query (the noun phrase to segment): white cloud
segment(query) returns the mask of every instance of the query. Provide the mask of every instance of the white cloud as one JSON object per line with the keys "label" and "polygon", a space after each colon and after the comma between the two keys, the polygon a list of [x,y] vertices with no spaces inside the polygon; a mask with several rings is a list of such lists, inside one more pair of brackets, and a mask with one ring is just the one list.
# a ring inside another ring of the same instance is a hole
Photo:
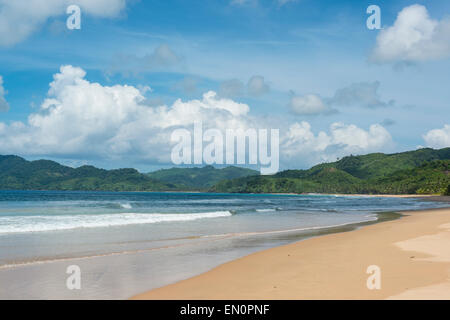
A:
{"label": "white cloud", "polygon": [[295,164],[295,160],[305,162],[310,165],[326,161],[334,161],[339,157],[351,154],[362,154],[381,151],[388,150],[392,147],[393,143],[391,135],[385,128],[378,124],[371,125],[369,130],[362,129],[353,124],[348,125],[338,122],[331,124],[328,133],[321,131],[316,135],[312,132],[310,123],[303,121],[300,123],[295,123],[290,126],[281,144],[280,151],[285,157],[286,162]]}
{"label": "white cloud", "polygon": [[6,91],[5,90],[3,86],[3,79],[1,75],[0,78],[0,112],[8,111],[10,107],[8,103],[5,98]]}
{"label": "white cloud", "polygon": [[30,155],[57,158],[70,158],[74,160],[99,159],[103,161],[125,160],[129,163],[143,162],[148,163],[170,163],[172,143],[170,137],[174,129],[185,128],[192,131],[194,121],[202,121],[204,129],[216,128],[223,132],[227,129],[246,129],[251,128],[280,129],[281,144],[280,148],[281,162],[294,167],[306,166],[341,155],[352,153],[360,153],[383,150],[392,141],[389,133],[379,125],[373,125],[367,131],[356,126],[337,123],[331,124],[329,133],[319,132],[316,136],[307,122],[295,123],[289,126],[281,125],[277,119],[251,116],[249,105],[225,98],[221,98],[213,91],[206,92],[201,98],[185,101],[179,99],[169,106],[165,105],[151,106],[143,95],[145,90],[127,85],[104,86],[98,83],[88,81],[84,70],[71,66],[62,66],[50,84],[47,98],[42,102],[39,111],[30,115],[27,122],[0,123],[0,154],[9,154]]}
{"label": "white cloud", "polygon": [[450,125],[446,124],[442,129],[434,129],[427,132],[423,137],[428,147],[437,148],[435,149],[450,147]]}
{"label": "white cloud", "polygon": [[379,34],[377,38],[376,45],[371,56],[372,61],[381,63],[388,62],[410,62],[439,59],[450,56],[450,20],[447,18],[440,21],[431,19],[425,6],[416,4],[404,8],[398,15],[394,25],[383,30]]}
{"label": "white cloud", "polygon": [[378,124],[371,125],[368,131],[363,130],[355,125],[346,125],[342,123],[333,123],[330,128],[333,144],[344,145],[347,150],[351,152],[353,150],[357,153],[375,151],[387,145],[391,142],[391,136],[385,128]]}
{"label": "white cloud", "polygon": [[292,95],[290,101],[289,106],[292,112],[299,115],[311,115],[323,113],[329,111],[329,109],[324,102],[320,96],[312,94],[309,94],[301,96],[296,95]]}
{"label": "white cloud", "polygon": [[212,91],[205,93],[202,99],[184,102],[179,99],[170,107],[164,105],[156,107],[148,106],[142,93],[138,88],[126,85],[103,86],[84,79],[86,74],[84,70],[70,66],[62,66],[59,73],[55,74],[46,99],[42,102],[39,112],[29,115],[27,123],[18,122],[8,125],[1,123],[0,138],[0,153],[14,153],[29,155],[81,156],[85,155],[107,158],[125,156],[166,161],[170,158],[170,133],[173,128],[179,126],[191,126],[195,119],[204,121],[206,126],[212,126],[216,128],[224,128],[247,127],[248,119],[249,106],[226,99],[221,99]]}
{"label": "white cloud", "polygon": [[12,46],[22,41],[40,28],[50,18],[66,14],[66,8],[70,5],[76,5],[80,6],[82,13],[102,18],[109,18],[116,17],[126,7],[126,0],[16,0],[12,1],[8,0],[0,0],[0,46]]}
{"label": "white cloud", "polygon": [[378,91],[380,84],[379,80],[374,82],[364,82],[354,83],[347,87],[343,88],[337,90],[333,98],[330,99],[329,103],[334,105],[341,106],[362,106],[371,108],[382,107],[390,106],[394,104],[393,100],[386,102],[382,101],[378,93]]}

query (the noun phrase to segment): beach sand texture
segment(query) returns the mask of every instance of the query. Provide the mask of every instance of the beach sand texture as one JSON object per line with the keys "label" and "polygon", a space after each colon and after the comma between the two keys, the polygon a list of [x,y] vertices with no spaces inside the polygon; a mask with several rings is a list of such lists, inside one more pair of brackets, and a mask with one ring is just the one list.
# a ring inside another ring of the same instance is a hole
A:
{"label": "beach sand texture", "polygon": [[[133,299],[450,299],[450,208],[405,212],[401,219],[371,225],[352,231],[322,236],[259,252],[222,265],[210,271],[195,277],[138,295]],[[368,290],[366,281],[370,275],[366,271],[370,265],[377,265],[381,272],[381,289]]]}

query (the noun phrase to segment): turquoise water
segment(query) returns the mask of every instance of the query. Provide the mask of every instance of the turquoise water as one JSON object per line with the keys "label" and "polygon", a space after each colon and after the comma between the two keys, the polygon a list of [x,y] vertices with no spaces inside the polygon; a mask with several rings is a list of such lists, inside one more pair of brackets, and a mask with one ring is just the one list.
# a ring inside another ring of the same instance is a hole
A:
{"label": "turquoise water", "polygon": [[[380,198],[349,196],[298,195],[209,194],[201,193],[130,193],[96,192],[10,191],[0,191],[0,298],[123,298],[203,272],[219,264],[259,250],[298,240],[310,236],[311,232],[329,227],[374,220],[377,212],[432,208],[442,206],[438,203],[404,198]],[[83,275],[83,285],[81,290],[68,290],[65,285],[67,265],[79,264]]]}

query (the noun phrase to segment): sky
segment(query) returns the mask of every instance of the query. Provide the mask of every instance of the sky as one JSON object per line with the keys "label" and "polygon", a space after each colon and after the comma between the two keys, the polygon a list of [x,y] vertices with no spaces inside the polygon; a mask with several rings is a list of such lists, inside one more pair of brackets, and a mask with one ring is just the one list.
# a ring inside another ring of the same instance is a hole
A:
{"label": "sky", "polygon": [[[105,168],[134,167],[142,171],[171,167],[172,132],[178,128],[192,129],[194,121],[202,121],[204,128],[229,129],[280,129],[280,169],[305,168],[324,161],[333,161],[346,155],[379,152],[391,153],[426,147],[439,148],[450,147],[449,90],[450,58],[450,2],[438,0],[417,1],[397,0],[382,1],[332,0],[189,0],[146,1],[130,0],[0,0],[0,154],[16,154],[29,159],[52,159],[71,166],[90,164]],[[67,6],[78,5],[81,13],[80,29],[67,29]],[[380,7],[380,29],[368,29],[369,5]]]}

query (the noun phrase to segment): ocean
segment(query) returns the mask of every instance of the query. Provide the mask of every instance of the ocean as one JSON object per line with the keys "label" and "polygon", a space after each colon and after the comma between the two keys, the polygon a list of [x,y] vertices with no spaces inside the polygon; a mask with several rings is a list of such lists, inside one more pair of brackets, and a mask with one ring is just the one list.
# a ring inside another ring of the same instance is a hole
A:
{"label": "ocean", "polygon": [[[216,194],[200,193],[74,192],[39,191],[0,191],[0,299],[121,299],[202,273],[218,265],[260,250],[308,238],[347,226],[355,226],[359,223],[376,221],[377,213],[441,207],[445,204],[410,198],[319,195]],[[77,265],[81,272],[81,289],[69,290],[66,284],[68,276],[67,267]]]}

